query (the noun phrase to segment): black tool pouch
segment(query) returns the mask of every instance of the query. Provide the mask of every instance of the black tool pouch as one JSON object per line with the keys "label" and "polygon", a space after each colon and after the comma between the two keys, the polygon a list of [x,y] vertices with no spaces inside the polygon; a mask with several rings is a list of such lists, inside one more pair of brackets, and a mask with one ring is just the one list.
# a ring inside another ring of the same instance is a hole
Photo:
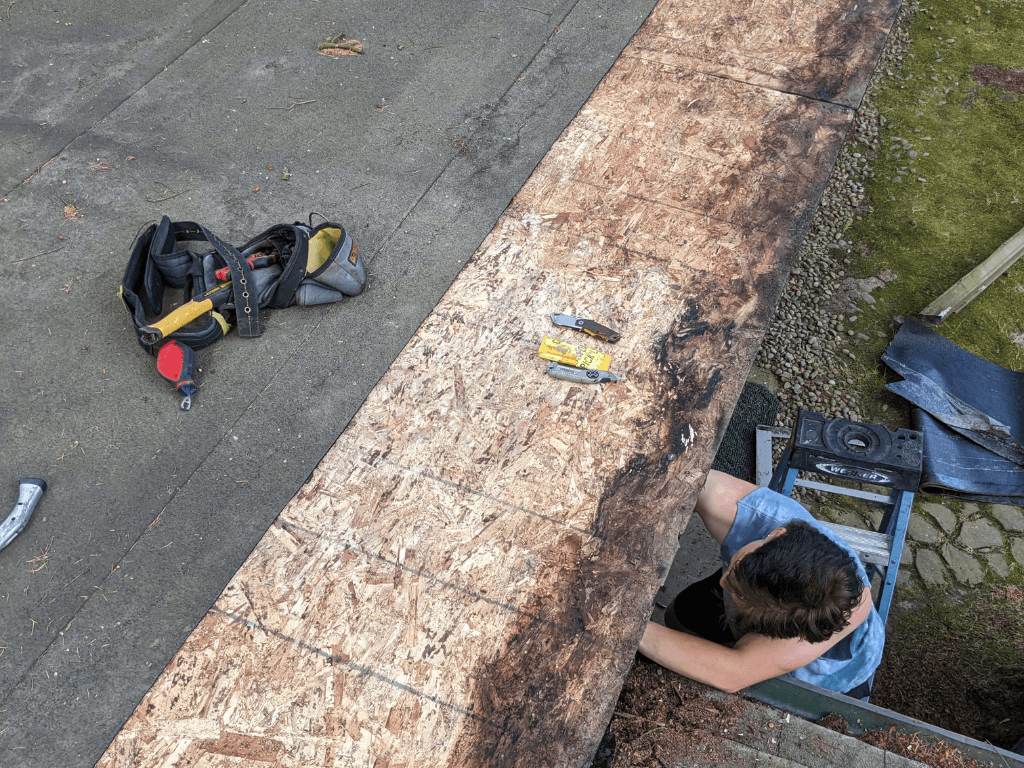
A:
{"label": "black tool pouch", "polygon": [[271,228],[242,246],[243,254],[274,248],[281,256],[282,271],[271,294],[262,291],[260,296],[269,295],[265,302],[261,297],[260,306],[283,308],[297,304],[304,306],[332,303],[361,294],[366,284],[365,270],[355,242],[340,224],[327,221],[317,226],[297,222],[292,225],[279,225]]}
{"label": "black tool pouch", "polygon": [[[172,222],[165,215],[158,224],[150,224],[136,239],[121,283],[120,296],[133,319],[140,345],[153,355],[160,348],[142,343],[142,328],[148,324],[148,319],[162,315],[166,288],[181,289],[186,302],[206,289],[201,257],[178,244],[185,242],[207,240],[203,227],[193,222]],[[211,313],[168,336],[197,350],[214,343],[227,332],[229,325],[225,317]]]}
{"label": "black tool pouch", "polygon": [[327,222],[310,231],[306,280],[315,282],[349,297],[359,295],[365,287],[366,279],[364,267],[356,244],[340,224]]}
{"label": "black tool pouch", "polygon": [[[236,323],[240,337],[255,337],[261,334],[259,311],[262,307],[283,308],[294,304],[307,305],[330,303],[362,293],[366,282],[365,270],[356,244],[340,224],[328,221],[314,227],[311,213],[310,224],[276,225],[237,248],[195,222],[172,222],[165,215],[158,224],[148,226],[135,240],[119,293],[133,319],[141,345],[154,354],[166,340],[175,339],[196,350],[218,341]],[[230,296],[189,324],[163,336],[162,331],[154,337],[150,322],[164,312],[164,295],[167,288],[182,290],[184,303],[226,284],[225,274],[230,275],[231,287]],[[263,254],[276,262],[253,271],[247,259]],[[201,243],[202,253],[186,248],[183,243]]]}

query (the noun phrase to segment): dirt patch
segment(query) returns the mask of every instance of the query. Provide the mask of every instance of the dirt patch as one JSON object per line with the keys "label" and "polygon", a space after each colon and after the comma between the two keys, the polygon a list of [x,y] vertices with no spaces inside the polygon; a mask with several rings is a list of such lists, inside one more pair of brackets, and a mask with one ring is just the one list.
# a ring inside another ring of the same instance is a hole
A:
{"label": "dirt patch", "polygon": [[358,40],[346,38],[345,33],[340,33],[318,46],[317,53],[321,55],[328,56],[360,55],[363,54],[363,44]]}
{"label": "dirt patch", "polygon": [[[591,768],[658,768],[679,765],[748,765],[753,757],[749,750],[732,740],[732,736],[750,730],[757,717],[752,707],[761,707],[736,696],[728,696],[659,667],[642,656],[638,656],[625,682],[610,725]],[[978,768],[976,761],[964,757],[953,745],[939,741],[924,741],[920,737],[890,730],[865,733],[859,739],[874,746],[936,768]],[[816,724],[845,735],[850,726],[840,715],[828,714]],[[768,720],[765,745],[783,737],[788,714],[784,718]],[[807,742],[821,741],[815,737]]]}
{"label": "dirt patch", "polygon": [[993,86],[1024,95],[1024,68],[1010,69],[1002,69],[989,65],[975,65],[972,71],[972,76],[977,83],[982,86]]}
{"label": "dirt patch", "polygon": [[848,733],[849,725],[843,717],[835,713],[830,713],[816,721],[817,725],[837,732],[844,735]]}
{"label": "dirt patch", "polygon": [[731,752],[721,737],[722,730],[731,728],[748,705],[739,697],[724,697],[720,700],[706,697],[707,687],[682,677],[638,656],[624,684],[610,727],[615,735],[616,750],[610,768],[646,768],[681,764],[704,765],[725,761]]}
{"label": "dirt patch", "polygon": [[[897,732],[894,726],[887,730],[866,732],[857,738],[883,750],[904,756],[934,768],[978,768],[979,764],[973,759],[965,758],[955,747],[944,741],[924,741],[918,735]],[[843,734],[848,734],[849,724],[838,714],[832,713],[818,720],[816,724]]]}
{"label": "dirt patch", "polygon": [[826,307],[829,312],[855,313],[859,311],[858,301],[873,305],[877,302],[872,293],[876,290],[897,279],[898,275],[887,269],[881,271],[878,275],[861,279],[850,277],[843,279],[835,289],[830,304]]}
{"label": "dirt patch", "polygon": [[861,740],[892,753],[898,754],[936,768],[977,768],[978,764],[974,759],[967,760],[952,746],[944,742],[924,742],[918,736],[895,732],[895,727],[885,731],[870,732],[862,736]]}
{"label": "dirt patch", "polygon": [[1024,618],[1021,610],[1022,590],[1013,584],[999,588],[979,589],[960,594],[954,593],[940,601],[922,596],[894,607],[890,617],[886,652],[876,677],[871,703],[907,715],[973,739],[1011,750],[1024,735]]}
{"label": "dirt patch", "polygon": [[987,741],[1000,748],[1011,749],[1024,734],[1021,724],[1024,720],[1024,670],[1002,667],[988,670],[983,676],[963,669],[959,659],[947,648],[938,654],[932,649],[925,649],[915,658],[898,657],[887,661],[888,673],[900,675],[901,681],[883,686],[884,692],[872,697],[872,703],[888,708],[983,742]]}

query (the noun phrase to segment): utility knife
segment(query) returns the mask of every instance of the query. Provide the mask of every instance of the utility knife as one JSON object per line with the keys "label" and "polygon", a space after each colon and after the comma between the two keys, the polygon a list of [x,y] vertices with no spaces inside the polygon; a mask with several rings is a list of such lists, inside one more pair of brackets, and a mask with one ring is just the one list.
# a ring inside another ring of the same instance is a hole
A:
{"label": "utility knife", "polygon": [[610,382],[615,382],[620,380],[619,376],[607,371],[577,368],[553,362],[548,365],[546,372],[553,377],[574,383],[587,384]]}
{"label": "utility knife", "polygon": [[555,325],[577,329],[608,342],[615,343],[621,338],[621,334],[609,328],[599,324],[589,319],[581,318],[566,314],[553,314],[549,317]]}

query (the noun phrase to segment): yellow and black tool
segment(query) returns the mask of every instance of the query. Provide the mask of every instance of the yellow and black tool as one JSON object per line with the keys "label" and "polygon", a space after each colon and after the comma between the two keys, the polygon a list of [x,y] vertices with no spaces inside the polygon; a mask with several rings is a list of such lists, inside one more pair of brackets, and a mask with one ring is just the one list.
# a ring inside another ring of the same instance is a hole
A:
{"label": "yellow and black tool", "polygon": [[550,316],[551,321],[556,325],[577,329],[602,340],[612,343],[618,342],[621,337],[620,333],[589,319],[566,314],[555,313]]}
{"label": "yellow and black tool", "polygon": [[153,324],[139,329],[140,337],[144,344],[151,346],[208,312],[225,303],[232,297],[232,283],[230,280],[219,284],[198,297],[176,309]]}
{"label": "yellow and black tool", "polygon": [[[166,315],[155,323],[139,329],[140,337],[144,344],[152,346],[181,328],[231,299],[233,294],[229,267],[223,267],[215,273],[216,278],[223,281],[204,293]],[[251,269],[260,269],[279,262],[278,253],[266,253],[260,252],[249,256],[246,260]]]}

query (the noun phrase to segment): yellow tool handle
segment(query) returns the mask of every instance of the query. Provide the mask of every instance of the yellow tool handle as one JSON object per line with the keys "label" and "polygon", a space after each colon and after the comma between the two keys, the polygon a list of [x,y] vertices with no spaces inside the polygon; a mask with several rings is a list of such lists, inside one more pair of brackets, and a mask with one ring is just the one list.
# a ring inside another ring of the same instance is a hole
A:
{"label": "yellow tool handle", "polygon": [[142,328],[143,341],[148,344],[154,344],[214,308],[214,303],[210,298],[199,301],[193,301],[180,307],[159,320],[152,325]]}
{"label": "yellow tool handle", "polygon": [[[173,311],[150,326],[146,326],[141,329],[142,339],[145,344],[153,345],[214,308],[215,304],[212,298],[204,298],[199,300],[194,300]],[[225,287],[230,288],[231,284],[227,283],[217,288]],[[210,296],[212,291],[205,295]]]}
{"label": "yellow tool handle", "polygon": [[576,345],[572,345],[546,336],[543,340],[538,352],[540,357],[561,364],[590,370],[609,371],[611,359],[609,355],[596,350]]}

